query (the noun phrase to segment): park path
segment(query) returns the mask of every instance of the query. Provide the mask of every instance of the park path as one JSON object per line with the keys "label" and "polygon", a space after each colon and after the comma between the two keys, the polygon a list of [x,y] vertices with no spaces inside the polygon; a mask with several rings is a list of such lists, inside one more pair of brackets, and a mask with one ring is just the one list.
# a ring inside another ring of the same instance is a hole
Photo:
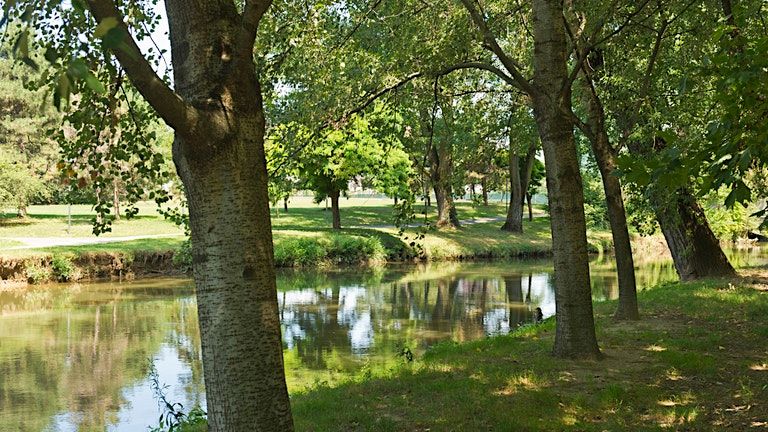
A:
{"label": "park path", "polygon": [[122,242],[146,239],[179,237],[184,235],[179,233],[177,234],[166,234],[146,235],[111,237],[6,237],[0,238],[0,240],[8,240],[23,243],[23,245],[4,247],[0,250],[14,250],[55,247],[70,246],[76,246]]}

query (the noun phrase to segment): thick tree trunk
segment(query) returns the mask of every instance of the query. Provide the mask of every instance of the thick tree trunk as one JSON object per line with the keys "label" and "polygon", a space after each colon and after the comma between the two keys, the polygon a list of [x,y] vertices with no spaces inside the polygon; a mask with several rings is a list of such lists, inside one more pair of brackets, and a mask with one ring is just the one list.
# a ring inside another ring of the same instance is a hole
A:
{"label": "thick tree trunk", "polygon": [[436,142],[430,152],[430,173],[436,198],[436,202],[438,213],[437,228],[443,228],[447,227],[454,228],[459,228],[459,223],[452,195],[451,184],[450,184],[452,173],[452,156],[447,145],[440,146]]}
{"label": "thick tree trunk", "polygon": [[534,46],[534,83],[536,90],[532,96],[535,115],[544,151],[553,243],[554,277],[556,304],[556,330],[553,354],[558,357],[573,358],[600,358],[600,353],[596,339],[591,294],[582,183],[573,132],[573,124],[569,115],[571,100],[570,87],[566,85],[568,73],[566,39],[563,22],[562,2],[555,0],[533,0]]}
{"label": "thick tree trunk", "polygon": [[173,89],[166,85],[140,51],[114,1],[87,0],[91,14],[102,24],[110,20],[117,24],[122,47],[112,51],[139,92],[175,132],[173,159],[187,195],[191,235],[193,271],[195,280],[208,414],[208,430],[212,432],[236,431],[289,432],[293,430],[291,408],[285,381],[281,334],[278,312],[264,144],[265,123],[261,90],[254,64],[254,42],[259,23],[271,2],[246,2],[240,12],[234,2],[177,0],[165,2],[171,47],[174,81]]}
{"label": "thick tree trunk", "polygon": [[690,280],[705,277],[728,277],[735,276],[735,271],[723,252],[719,242],[709,226],[703,211],[691,193],[685,189],[681,189],[676,192],[674,197],[664,203],[657,202],[655,206],[657,219],[664,235],[673,258],[676,270],[681,280]]}
{"label": "thick tree trunk", "polygon": [[214,115],[220,109],[226,121],[211,120],[198,130],[177,130],[173,148],[174,161],[185,188],[189,209],[193,263],[201,337],[209,430],[213,432],[257,430],[281,432],[293,430],[290,404],[285,380],[280,323],[278,312],[264,142],[265,124],[261,91],[253,64],[253,47],[246,45],[235,49],[235,35],[241,34],[241,23],[233,4],[226,2],[208,2],[166,1],[176,91],[189,103],[200,107],[197,115]]}
{"label": "thick tree trunk", "polygon": [[502,225],[501,230],[518,233],[523,233],[523,228],[522,221],[524,196],[520,176],[519,157],[513,147],[512,138],[510,135],[509,168],[510,181],[511,189],[510,204],[507,213],[505,223]]}
{"label": "thick tree trunk", "polygon": [[341,229],[340,211],[339,204],[340,191],[335,190],[330,193],[332,216],[332,228],[337,230]]}
{"label": "thick tree trunk", "polygon": [[285,383],[275,281],[271,230],[266,183],[266,169],[262,144],[263,120],[254,120],[243,124],[242,135],[206,160],[190,160],[178,149],[183,146],[180,138],[176,139],[174,150],[178,171],[184,183],[189,205],[194,277],[198,302],[209,425],[210,431],[254,430],[284,431],[292,429],[290,406]]}
{"label": "thick tree trunk", "polygon": [[600,99],[589,81],[587,76],[583,76],[580,81],[586,100],[588,115],[587,123],[590,130],[587,135],[590,141],[593,153],[600,171],[605,193],[607,208],[614,246],[614,250],[617,267],[619,290],[619,300],[617,309],[614,316],[618,319],[635,320],[639,319],[634,263],[622,193],[620,179],[614,174],[617,167],[615,151],[611,145],[605,126],[605,113]]}

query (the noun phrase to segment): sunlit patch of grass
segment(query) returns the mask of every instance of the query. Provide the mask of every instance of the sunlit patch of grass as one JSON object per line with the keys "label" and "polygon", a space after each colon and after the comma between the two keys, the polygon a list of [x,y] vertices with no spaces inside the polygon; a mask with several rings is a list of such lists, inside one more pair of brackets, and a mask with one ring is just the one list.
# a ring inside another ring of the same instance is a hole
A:
{"label": "sunlit patch of grass", "polygon": [[654,344],[653,344],[644,348],[645,351],[656,352],[662,352],[667,350],[667,348]]}
{"label": "sunlit patch of grass", "polygon": [[517,393],[523,390],[539,390],[547,386],[548,382],[531,371],[526,371],[520,374],[515,375],[508,379],[504,386],[493,393],[497,395],[509,396]]}
{"label": "sunlit patch of grass", "polygon": [[750,367],[751,370],[756,371],[768,371],[768,363],[760,363],[758,364],[752,364]]}

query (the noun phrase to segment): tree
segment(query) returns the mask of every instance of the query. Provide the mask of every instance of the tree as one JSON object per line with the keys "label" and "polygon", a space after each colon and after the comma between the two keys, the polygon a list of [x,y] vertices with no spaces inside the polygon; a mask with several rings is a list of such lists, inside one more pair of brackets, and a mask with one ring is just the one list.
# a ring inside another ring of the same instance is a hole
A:
{"label": "tree", "polygon": [[[689,3],[674,3],[664,7],[646,9],[642,25],[633,25],[603,51],[606,61],[601,76],[621,76],[622,80],[610,79],[592,81],[598,85],[606,85],[606,104],[619,132],[619,143],[628,149],[630,155],[622,155],[616,160],[627,181],[639,185],[663,232],[680,278],[685,280],[709,276],[731,276],[734,272],[696,199],[696,191],[701,185],[685,149],[678,144],[700,135],[701,113],[707,110],[702,104],[703,98],[697,93],[684,90],[692,85],[687,79],[692,62],[681,58],[691,59],[700,56],[702,51],[700,44],[708,30],[701,24],[706,22]],[[685,32],[693,22],[696,33]]]}
{"label": "tree", "polygon": [[[44,4],[17,2],[9,12],[40,28],[38,34],[51,37],[50,45],[58,47],[93,36],[102,40],[96,47],[113,54],[137,90],[176,134],[172,154],[188,199],[194,274],[197,293],[210,431],[252,430],[292,431],[291,411],[285,381],[276,292],[264,146],[265,122],[260,81],[254,66],[254,46],[259,25],[271,1],[245,1],[239,8],[234,1],[201,2],[166,2],[169,27],[174,80],[173,89],[155,73],[149,60],[142,54],[128,26],[143,35],[141,24],[152,20],[151,15],[136,4],[120,5],[110,0],[88,0],[88,12],[80,1],[65,6],[56,1]],[[72,58],[88,53],[59,50],[69,64],[86,65],[59,76],[79,78],[95,90],[103,90],[86,63],[73,63]],[[34,11],[35,19],[28,20],[25,11]],[[69,95],[62,91],[58,86],[57,98]]]}
{"label": "tree", "polygon": [[[509,130],[508,168],[510,181],[510,201],[505,222],[500,229],[507,231],[523,233],[523,206],[528,193],[534,166],[535,157],[538,147],[538,139],[536,135],[535,126],[527,109],[518,109],[510,117],[508,130]],[[520,152],[524,152],[524,157],[520,158]],[[529,214],[531,209],[529,200]]]}
{"label": "tree", "polygon": [[525,67],[504,50],[473,0],[461,0],[477,29],[481,41],[494,55],[505,69],[506,73],[499,71],[507,82],[523,91],[530,97],[544,152],[553,244],[557,322],[554,354],[559,357],[576,358],[599,358],[600,354],[595,334],[591,297],[582,185],[573,132],[574,125],[571,116],[571,89],[573,72],[569,72],[567,65],[568,54],[562,4],[552,0],[535,0],[532,5],[533,23],[533,80],[529,81],[524,75]]}

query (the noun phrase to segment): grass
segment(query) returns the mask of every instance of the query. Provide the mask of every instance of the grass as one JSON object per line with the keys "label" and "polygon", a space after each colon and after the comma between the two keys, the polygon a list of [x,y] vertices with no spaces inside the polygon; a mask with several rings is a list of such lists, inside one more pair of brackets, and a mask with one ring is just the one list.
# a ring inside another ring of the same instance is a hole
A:
{"label": "grass", "polygon": [[[284,267],[319,265],[355,264],[388,261],[410,260],[417,256],[434,260],[501,257],[548,254],[551,249],[548,218],[537,218],[530,222],[525,221],[525,234],[512,234],[501,231],[499,221],[468,224],[457,230],[429,231],[424,240],[416,240],[417,230],[409,228],[403,237],[392,225],[392,201],[373,198],[355,198],[342,201],[342,223],[346,228],[340,232],[330,229],[331,215],[322,204],[314,204],[308,197],[296,197],[287,213],[278,207],[273,209],[272,221],[277,265]],[[66,205],[30,206],[28,219],[19,219],[9,213],[0,219],[0,248],[21,245],[28,238],[71,238],[86,241],[92,238],[91,227],[92,210],[87,206],[72,206],[71,213]],[[78,246],[39,247],[30,249],[14,249],[3,251],[2,256],[17,258],[63,253],[132,253],[138,251],[157,251],[178,250],[183,241],[182,237],[166,237],[93,244]],[[179,234],[180,230],[157,213],[152,203],[139,203],[140,216],[130,220],[124,219],[114,223],[112,232],[103,234],[102,238],[148,235],[168,235]],[[500,218],[506,213],[503,203],[493,202],[486,206],[474,206],[468,202],[457,202],[458,212],[462,221],[471,221],[478,218]],[[591,238],[594,250],[599,250],[609,243],[609,236],[605,233],[595,233]],[[420,216],[418,222],[436,220],[435,209],[426,208],[426,216]],[[420,213],[425,208],[417,206],[416,211]]]}
{"label": "grass", "polygon": [[582,431],[624,430],[756,430],[768,426],[768,405],[763,404],[768,392],[768,349],[765,343],[768,331],[768,271],[763,270],[734,281],[713,281],[665,284],[640,293],[643,318],[640,322],[620,323],[609,318],[616,304],[608,301],[596,305],[597,332],[605,358],[600,361],[570,361],[551,358],[555,322],[551,319],[541,325],[526,327],[511,335],[460,344],[448,343],[437,346],[413,363],[394,368],[379,376],[362,375],[335,387],[320,386],[292,396],[296,430],[311,431],[577,430]]}

